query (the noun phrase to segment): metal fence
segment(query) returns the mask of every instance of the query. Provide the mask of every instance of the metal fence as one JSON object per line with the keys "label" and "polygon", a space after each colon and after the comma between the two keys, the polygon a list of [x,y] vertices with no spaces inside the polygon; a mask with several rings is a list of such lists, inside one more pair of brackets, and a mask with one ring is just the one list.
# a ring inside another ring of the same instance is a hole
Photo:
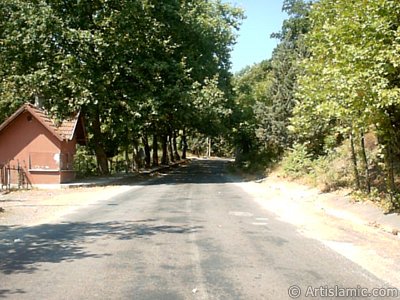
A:
{"label": "metal fence", "polygon": [[27,177],[25,172],[22,167],[17,164],[18,165],[14,165],[7,164],[3,165],[0,165],[0,190],[2,191],[7,190],[11,190],[11,188],[26,189],[30,189],[31,185]]}

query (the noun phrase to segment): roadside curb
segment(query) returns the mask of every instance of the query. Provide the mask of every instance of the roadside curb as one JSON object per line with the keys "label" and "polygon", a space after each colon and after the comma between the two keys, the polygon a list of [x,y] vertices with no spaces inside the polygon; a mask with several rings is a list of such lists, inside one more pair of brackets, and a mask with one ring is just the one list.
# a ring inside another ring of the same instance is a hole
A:
{"label": "roadside curb", "polygon": [[336,196],[326,201],[321,201],[318,203],[320,207],[327,215],[360,224],[379,229],[384,232],[400,237],[400,215],[396,213],[386,214],[378,207],[375,204],[368,201],[364,202],[356,202],[352,201],[350,196],[340,197]]}

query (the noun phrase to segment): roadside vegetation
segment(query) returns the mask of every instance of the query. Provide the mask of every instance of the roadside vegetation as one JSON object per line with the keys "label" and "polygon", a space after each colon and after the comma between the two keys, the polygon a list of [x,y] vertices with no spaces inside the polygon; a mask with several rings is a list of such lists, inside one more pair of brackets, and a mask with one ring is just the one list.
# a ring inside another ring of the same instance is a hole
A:
{"label": "roadside vegetation", "polygon": [[314,1],[286,0],[283,8],[290,16],[284,23],[280,32],[273,35],[280,40],[272,58],[248,68],[235,75],[234,82],[237,103],[241,110],[242,121],[236,131],[240,151],[237,157],[238,165],[247,170],[256,171],[275,168],[283,175],[316,185],[327,191],[343,187],[352,188],[358,198],[366,198],[378,201],[388,211],[399,210],[400,156],[400,63],[400,22],[399,15],[400,3],[396,1],[365,1],[325,0]]}

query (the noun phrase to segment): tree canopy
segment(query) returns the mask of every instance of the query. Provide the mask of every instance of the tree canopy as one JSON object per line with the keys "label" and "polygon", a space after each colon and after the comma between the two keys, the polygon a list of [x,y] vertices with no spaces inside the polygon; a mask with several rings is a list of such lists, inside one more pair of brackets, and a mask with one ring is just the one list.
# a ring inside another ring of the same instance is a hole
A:
{"label": "tree canopy", "polygon": [[101,172],[108,172],[106,158],[115,154],[120,146],[126,146],[139,137],[153,135],[163,137],[183,129],[192,129],[212,135],[216,131],[203,122],[208,122],[224,127],[221,116],[230,112],[225,108],[230,89],[230,50],[235,41],[235,33],[242,18],[242,10],[217,1],[195,0],[184,1],[174,0],[163,1],[135,0],[104,1],[100,0],[40,0],[36,1],[20,0],[5,0],[0,3],[0,116],[2,120],[24,102],[40,101],[49,112],[60,118],[80,109],[86,116],[91,138],[91,148],[95,151]]}

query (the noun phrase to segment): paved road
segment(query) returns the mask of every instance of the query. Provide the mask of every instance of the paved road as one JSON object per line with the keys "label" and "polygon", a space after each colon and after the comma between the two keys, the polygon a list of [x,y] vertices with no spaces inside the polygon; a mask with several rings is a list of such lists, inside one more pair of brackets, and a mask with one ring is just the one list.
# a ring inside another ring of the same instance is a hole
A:
{"label": "paved road", "polygon": [[318,287],[323,286],[358,287],[374,288],[385,286],[383,282],[343,257],[330,250],[317,241],[305,238],[298,233],[297,228],[277,220],[272,214],[262,210],[249,196],[233,183],[235,179],[227,175],[224,170],[226,162],[221,160],[213,161],[197,160],[147,184],[134,187],[129,191],[109,200],[99,201],[92,205],[65,216],[58,222],[26,228],[0,227],[0,298],[13,299],[246,299],[289,299],[288,288],[295,284],[303,289],[302,300],[308,286]]}

